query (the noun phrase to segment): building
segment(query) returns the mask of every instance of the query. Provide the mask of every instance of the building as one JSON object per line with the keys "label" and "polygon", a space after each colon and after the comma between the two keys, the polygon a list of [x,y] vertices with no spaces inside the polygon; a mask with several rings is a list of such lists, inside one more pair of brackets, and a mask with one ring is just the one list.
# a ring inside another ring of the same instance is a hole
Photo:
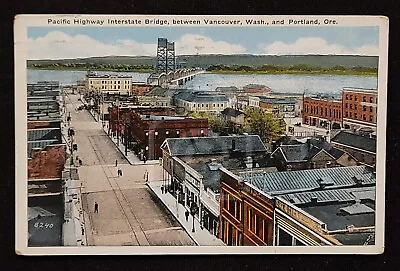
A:
{"label": "building", "polygon": [[264,85],[256,84],[250,84],[243,86],[243,90],[245,94],[255,94],[264,95],[268,95],[271,93],[271,89],[268,87]]}
{"label": "building", "polygon": [[260,98],[259,107],[261,108],[265,111],[272,113],[274,116],[287,118],[296,116],[296,112],[295,107],[296,109],[297,100],[288,98],[270,98],[262,97]]}
{"label": "building", "polygon": [[245,124],[246,118],[245,120],[246,114],[238,110],[231,108],[225,108],[221,113],[221,115],[222,119],[226,121],[232,127],[241,127]]}
{"label": "building", "polygon": [[112,75],[98,75],[94,73],[88,73],[85,78],[86,84],[86,90],[91,91],[98,92],[106,94],[118,94],[131,95],[132,91],[132,76]]}
{"label": "building", "polygon": [[143,96],[147,94],[154,86],[148,84],[144,82],[133,82],[132,85],[132,95],[139,96]]}
{"label": "building", "polygon": [[287,144],[278,146],[272,153],[271,155],[274,161],[274,165],[281,171],[302,170],[316,168],[324,168],[342,166],[352,166],[357,164],[357,160],[352,155],[341,149],[333,147],[321,137],[317,138],[310,138],[304,143],[299,142],[295,144]]}
{"label": "building", "polygon": [[376,162],[376,138],[365,136],[360,135],[345,131],[341,131],[331,139],[331,144],[336,148],[347,152],[353,156],[358,162],[366,164],[371,166],[375,166]]}
{"label": "building", "polygon": [[200,221],[201,225],[215,235],[218,235],[219,221],[220,175],[219,168],[224,167],[231,169],[242,169],[246,168],[246,163],[249,156],[252,160],[251,166],[258,167],[262,167],[266,165],[267,150],[258,136],[222,136],[218,137],[182,138],[166,139],[162,146],[163,154],[163,162],[165,186],[174,196],[178,195],[178,202],[189,209],[194,205],[198,210],[196,217]]}
{"label": "building", "polygon": [[[123,120],[121,134],[122,143],[128,148],[132,147],[133,150],[143,159],[144,155],[149,160],[153,160],[162,157],[162,150],[159,148],[166,138],[185,137],[204,137],[208,136],[208,120],[174,116],[147,115],[143,115],[137,112],[133,111],[120,120]],[[134,141],[135,145],[131,146]]]}
{"label": "building", "polygon": [[61,131],[63,127],[61,114],[64,110],[63,103],[63,98],[59,86],[59,82],[51,81],[43,81],[35,84],[27,84],[27,92],[27,168],[28,226],[28,246],[58,246],[62,245],[62,230],[64,210],[63,179],[64,166],[67,158],[67,147]]}
{"label": "building", "polygon": [[377,89],[372,89],[350,88],[346,87],[342,89],[343,117],[343,124],[344,128],[349,129],[356,130],[362,128],[368,128],[372,130],[372,131],[376,131],[377,116],[377,112],[378,94]]}
{"label": "building", "polygon": [[319,127],[330,129],[340,129],[342,126],[342,101],[335,99],[324,99],[317,97],[303,97],[303,105],[302,118],[303,124]]}
{"label": "building", "polygon": [[224,168],[220,168],[221,176],[220,215],[220,226],[219,237],[225,244],[233,246],[264,245],[272,246],[274,237],[273,233],[274,223],[274,202],[273,198],[264,193],[260,193],[259,189],[245,185],[243,181],[239,180],[236,175]]}
{"label": "building", "polygon": [[257,108],[261,106],[259,105],[260,101],[260,98],[256,96],[248,95],[238,95],[237,98],[237,106],[236,106],[238,110],[244,110],[248,108],[255,107]]}
{"label": "building", "polygon": [[138,105],[143,106],[154,106],[158,107],[159,106],[170,107],[171,105],[171,97],[153,96],[138,96],[136,97]]}
{"label": "building", "polygon": [[185,112],[207,112],[215,114],[222,112],[225,108],[230,107],[230,102],[228,98],[224,95],[220,94],[219,95],[214,92],[187,91],[181,91],[174,95],[173,100],[175,105],[178,107],[184,108]]}
{"label": "building", "polygon": [[222,168],[221,187],[225,187],[224,192],[227,196],[220,196],[222,206],[222,198],[235,196],[236,202],[247,202],[250,195],[255,203],[256,213],[243,211],[244,216],[239,212],[238,220],[228,219],[222,213],[227,213],[230,207],[234,213],[235,209],[226,204],[226,208],[221,209],[221,222],[228,225],[228,230],[231,225],[236,229],[231,231],[227,230],[221,237],[226,244],[242,245],[247,243],[235,241],[237,236],[250,228],[252,235],[248,237],[247,244],[259,245],[294,246],[366,245],[373,244],[375,228],[375,187],[376,183],[375,174],[371,168],[364,166],[352,166],[295,171],[279,172],[248,171],[236,174]]}

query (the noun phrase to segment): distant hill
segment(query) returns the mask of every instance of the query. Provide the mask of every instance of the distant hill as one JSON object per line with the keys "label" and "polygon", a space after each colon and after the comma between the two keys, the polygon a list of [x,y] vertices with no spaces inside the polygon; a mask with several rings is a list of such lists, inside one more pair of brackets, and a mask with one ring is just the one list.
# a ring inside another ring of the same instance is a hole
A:
{"label": "distant hill", "polygon": [[[218,65],[231,66],[235,65],[254,66],[270,65],[287,66],[303,64],[313,67],[329,68],[336,66],[342,66],[346,68],[359,67],[378,68],[378,56],[360,56],[338,55],[282,55],[278,56],[264,55],[181,55],[176,58],[177,64],[183,67],[200,67],[205,69],[213,65]],[[116,64],[137,66],[138,65],[151,65],[155,66],[156,62],[156,57],[148,56],[107,56],[103,57],[95,57],[71,59],[47,60],[28,60],[28,66],[36,65],[69,64],[79,63],[99,65]]]}

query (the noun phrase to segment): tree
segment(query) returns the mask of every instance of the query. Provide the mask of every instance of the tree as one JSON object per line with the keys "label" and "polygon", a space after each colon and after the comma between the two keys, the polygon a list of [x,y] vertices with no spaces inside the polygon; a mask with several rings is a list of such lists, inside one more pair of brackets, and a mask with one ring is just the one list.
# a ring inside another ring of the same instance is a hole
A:
{"label": "tree", "polygon": [[209,124],[209,127],[215,132],[221,132],[225,130],[227,126],[227,123],[219,116],[211,114],[207,112],[191,112],[187,115],[190,117],[195,118],[200,118],[207,119]]}
{"label": "tree", "polygon": [[245,112],[247,116],[246,119],[246,124],[244,128],[244,132],[245,131],[252,134],[259,135],[262,141],[266,143],[269,143],[280,138],[283,133],[284,135],[285,127],[280,118],[277,118],[272,115],[272,113],[265,112],[259,108],[248,108]]}

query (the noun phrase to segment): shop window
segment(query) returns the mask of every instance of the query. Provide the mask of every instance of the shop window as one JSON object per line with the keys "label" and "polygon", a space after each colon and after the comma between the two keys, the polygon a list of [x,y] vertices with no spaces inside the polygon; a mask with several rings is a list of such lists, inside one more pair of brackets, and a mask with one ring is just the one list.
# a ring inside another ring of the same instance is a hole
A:
{"label": "shop window", "polygon": [[279,238],[278,241],[278,245],[281,246],[292,246],[293,244],[293,237],[288,233],[280,228],[279,227],[278,234]]}

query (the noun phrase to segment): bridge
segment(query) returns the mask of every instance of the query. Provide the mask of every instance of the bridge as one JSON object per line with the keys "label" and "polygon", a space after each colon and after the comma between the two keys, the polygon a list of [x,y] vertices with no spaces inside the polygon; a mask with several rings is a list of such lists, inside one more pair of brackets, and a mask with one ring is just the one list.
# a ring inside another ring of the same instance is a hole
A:
{"label": "bridge", "polygon": [[204,72],[204,70],[197,68],[188,68],[176,69],[175,48],[174,42],[170,42],[165,38],[158,38],[157,55],[157,59],[156,72],[152,73],[148,78],[147,83],[151,85],[157,85],[161,86],[170,85],[182,85],[189,81],[193,79],[195,75],[199,74]]}
{"label": "bridge", "polygon": [[199,68],[191,68],[189,69],[179,69],[165,73],[157,74],[159,73],[153,73],[148,77],[147,82],[148,84],[153,85],[163,86],[168,85],[182,85],[191,80],[198,74],[204,73],[204,70],[203,70]]}

